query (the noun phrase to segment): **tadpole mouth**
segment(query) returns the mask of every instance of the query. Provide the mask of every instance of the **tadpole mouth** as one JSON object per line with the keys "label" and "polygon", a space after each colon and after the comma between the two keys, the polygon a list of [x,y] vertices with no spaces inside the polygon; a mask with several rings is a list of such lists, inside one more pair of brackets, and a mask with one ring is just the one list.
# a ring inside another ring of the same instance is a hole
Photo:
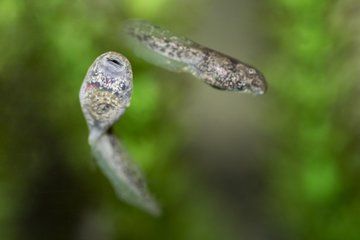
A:
{"label": "tadpole mouth", "polygon": [[267,89],[267,85],[265,81],[265,80],[256,79],[252,81],[250,87],[252,93],[256,95],[264,95],[262,94],[266,93]]}
{"label": "tadpole mouth", "polygon": [[110,54],[104,58],[103,61],[103,67],[110,73],[117,74],[123,71],[126,67],[126,63],[122,59],[118,57],[113,55],[114,54]]}
{"label": "tadpole mouth", "polygon": [[116,59],[112,58],[107,58],[107,62],[108,61],[115,64],[119,66],[122,66],[122,64],[120,63],[121,62]]}

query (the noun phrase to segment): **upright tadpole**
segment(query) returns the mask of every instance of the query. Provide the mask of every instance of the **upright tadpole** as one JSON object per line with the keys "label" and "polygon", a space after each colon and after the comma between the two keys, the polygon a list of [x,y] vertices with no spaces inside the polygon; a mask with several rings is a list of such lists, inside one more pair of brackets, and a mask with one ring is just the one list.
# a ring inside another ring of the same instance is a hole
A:
{"label": "upright tadpole", "polygon": [[82,110],[90,131],[89,138],[89,142],[94,156],[98,164],[113,186],[119,198],[129,203],[139,207],[154,215],[160,215],[160,209],[157,203],[148,191],[145,179],[137,166],[133,163],[115,135],[111,133],[110,129],[118,120],[130,104],[133,84],[132,83],[133,77],[130,62],[122,55],[115,52],[107,52],[98,57],[90,67],[86,75],[80,90],[80,101]]}

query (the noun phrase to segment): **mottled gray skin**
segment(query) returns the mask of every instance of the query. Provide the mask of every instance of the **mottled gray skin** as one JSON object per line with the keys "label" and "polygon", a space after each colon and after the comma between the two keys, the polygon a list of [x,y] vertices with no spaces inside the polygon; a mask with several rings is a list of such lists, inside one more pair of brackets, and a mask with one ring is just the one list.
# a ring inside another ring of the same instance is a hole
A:
{"label": "mottled gray skin", "polygon": [[132,89],[132,72],[130,63],[125,57],[118,53],[112,52],[107,52],[98,57],[90,67],[83,82],[80,92],[80,101],[83,112],[90,130],[89,142],[93,142],[108,130],[119,118],[130,104]]}
{"label": "mottled gray skin", "polygon": [[[173,33],[167,30],[151,24],[145,21],[133,20],[125,23],[125,33],[135,44],[135,48],[142,46],[165,59],[161,65],[172,70],[179,71],[188,72],[192,74],[196,77],[203,80],[212,87],[222,90],[226,90],[244,92],[249,92],[258,95],[264,94],[267,88],[266,81],[262,73],[258,70],[251,66],[219,52],[203,46],[188,39],[174,35]],[[155,56],[143,55],[148,60],[153,62]]]}
{"label": "mottled gray skin", "polygon": [[119,197],[123,200],[131,204],[139,207],[154,215],[160,215],[160,209],[156,201],[152,197],[147,188],[146,181],[138,167],[133,163],[117,138],[109,130],[124,112],[130,103],[132,90],[132,72],[130,63],[125,57],[118,53],[112,52],[107,52],[98,57],[90,67],[87,73],[80,90],[80,101],[83,112],[90,130],[89,141],[93,155],[101,169],[110,181]]}

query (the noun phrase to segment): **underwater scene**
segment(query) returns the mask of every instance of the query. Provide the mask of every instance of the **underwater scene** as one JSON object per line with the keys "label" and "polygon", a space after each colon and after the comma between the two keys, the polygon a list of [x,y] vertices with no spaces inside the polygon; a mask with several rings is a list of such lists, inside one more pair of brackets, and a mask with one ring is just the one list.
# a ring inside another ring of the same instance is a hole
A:
{"label": "underwater scene", "polygon": [[356,240],[360,239],[360,94],[360,1],[353,0],[114,0],[42,1],[0,0],[0,240],[74,239],[81,240],[198,240]]}

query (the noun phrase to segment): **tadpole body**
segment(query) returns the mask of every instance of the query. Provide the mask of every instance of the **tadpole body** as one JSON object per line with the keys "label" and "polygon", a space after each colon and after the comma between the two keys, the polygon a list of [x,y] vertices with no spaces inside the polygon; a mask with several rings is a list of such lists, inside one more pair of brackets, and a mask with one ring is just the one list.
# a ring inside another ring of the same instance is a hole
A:
{"label": "tadpole body", "polygon": [[128,60],[121,54],[114,52],[108,52],[99,56],[93,63],[88,70],[80,90],[80,104],[89,129],[89,143],[93,154],[98,164],[113,186],[119,198],[131,204],[139,207],[154,215],[158,215],[160,211],[158,204],[148,191],[146,181],[138,167],[134,164],[116,136],[110,130],[130,104],[133,85],[132,81],[133,77],[131,66]]}
{"label": "tadpole body", "polygon": [[207,84],[217,89],[223,90],[243,92],[249,92],[256,95],[264,94],[267,90],[267,86],[265,78],[259,70],[247,64],[225,54],[204,46],[184,37],[179,36],[166,29],[160,27],[143,20],[130,20],[125,23],[124,33],[133,50],[149,62],[154,63],[170,70],[180,72],[187,72],[202,80]]}
{"label": "tadpole body", "polygon": [[107,52],[98,57],[90,67],[83,82],[80,92],[80,101],[82,109],[90,130],[89,142],[94,141],[108,130],[119,118],[130,104],[132,89],[133,85],[132,80],[133,76],[131,66],[128,60],[121,54],[114,52]]}

